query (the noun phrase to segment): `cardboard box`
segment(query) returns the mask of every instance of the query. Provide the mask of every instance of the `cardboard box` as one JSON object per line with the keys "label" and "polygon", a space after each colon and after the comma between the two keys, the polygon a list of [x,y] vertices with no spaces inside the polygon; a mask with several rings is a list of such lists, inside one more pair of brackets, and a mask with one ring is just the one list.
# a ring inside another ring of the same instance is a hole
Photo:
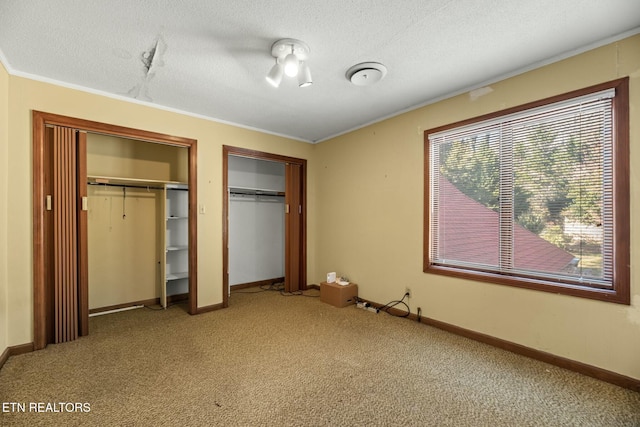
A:
{"label": "cardboard box", "polygon": [[346,285],[341,285],[337,283],[333,283],[321,282],[320,287],[320,297],[321,301],[332,305],[336,307],[341,308],[356,303],[356,298],[358,293],[357,284],[353,283]]}

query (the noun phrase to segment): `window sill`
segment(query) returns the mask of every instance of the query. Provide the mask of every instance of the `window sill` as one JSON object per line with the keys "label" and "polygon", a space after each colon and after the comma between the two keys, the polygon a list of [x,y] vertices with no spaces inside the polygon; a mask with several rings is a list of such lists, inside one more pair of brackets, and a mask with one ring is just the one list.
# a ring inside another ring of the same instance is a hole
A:
{"label": "window sill", "polygon": [[629,292],[621,292],[615,289],[604,289],[578,285],[571,283],[553,282],[555,281],[510,276],[487,272],[427,264],[423,271],[428,274],[435,274],[469,280],[509,286],[558,294],[578,297],[614,303],[630,305],[630,297]]}

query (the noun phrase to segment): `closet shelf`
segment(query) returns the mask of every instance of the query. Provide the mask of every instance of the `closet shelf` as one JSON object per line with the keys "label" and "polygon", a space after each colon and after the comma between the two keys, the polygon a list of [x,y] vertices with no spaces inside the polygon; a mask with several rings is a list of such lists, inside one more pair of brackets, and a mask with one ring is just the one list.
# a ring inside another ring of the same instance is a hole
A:
{"label": "closet shelf", "polygon": [[89,183],[94,184],[110,184],[133,185],[145,186],[148,185],[183,185],[187,183],[175,181],[144,179],[135,178],[119,177],[100,176],[94,175],[87,176]]}
{"label": "closet shelf", "polygon": [[275,190],[254,188],[240,187],[229,187],[229,194],[256,195],[280,196],[284,196],[286,192]]}
{"label": "closet shelf", "polygon": [[166,247],[166,251],[177,251],[186,250],[188,249],[188,245],[176,245],[172,246],[168,246]]}
{"label": "closet shelf", "polygon": [[166,281],[169,281],[183,279],[188,278],[189,276],[188,272],[177,272],[175,273],[167,273],[165,277]]}

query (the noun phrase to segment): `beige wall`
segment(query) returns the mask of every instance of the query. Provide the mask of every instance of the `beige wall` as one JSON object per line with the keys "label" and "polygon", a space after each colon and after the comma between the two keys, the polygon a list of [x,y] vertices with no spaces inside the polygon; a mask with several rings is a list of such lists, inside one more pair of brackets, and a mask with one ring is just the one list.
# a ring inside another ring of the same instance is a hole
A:
{"label": "beige wall", "polygon": [[2,354],[8,345],[8,306],[7,297],[8,287],[7,264],[7,251],[8,247],[7,230],[8,226],[7,219],[8,195],[8,110],[9,103],[8,98],[9,77],[3,65],[0,62],[0,354]]}
{"label": "beige wall", "polygon": [[87,139],[87,172],[89,176],[99,176],[144,179],[150,180],[188,182],[188,152],[187,148],[153,143],[97,134],[88,134]]}
{"label": "beige wall", "polygon": [[[222,145],[224,144],[306,159],[310,159],[315,147],[309,144],[149,107],[15,76],[10,76],[9,95],[12,101],[9,112],[9,127],[8,168],[6,174],[9,178],[7,212],[11,222],[6,235],[12,249],[6,255],[8,270],[8,346],[31,342],[33,338],[32,257],[32,146],[31,111],[36,110],[195,139],[198,141],[198,204],[205,206],[206,214],[198,214],[198,306],[202,307],[222,303]],[[313,260],[315,243],[314,206],[310,202],[309,217],[309,259]],[[309,188],[311,202],[315,199],[313,193],[315,186],[311,180]],[[310,176],[313,177],[313,162],[309,162]],[[310,264],[309,277],[316,276]]]}
{"label": "beige wall", "polygon": [[126,188],[126,198],[122,188],[101,186],[88,186],[88,269],[89,309],[102,308],[122,304],[158,298],[161,294],[161,262],[164,255],[162,235],[164,228],[163,210],[164,194],[162,190],[135,188]]}
{"label": "beige wall", "polygon": [[628,306],[422,273],[423,237],[423,131],[427,129],[625,76],[631,76],[631,242],[632,266],[640,264],[640,48],[640,36],[636,36],[491,85],[491,92],[475,100],[467,93],[407,113],[320,144],[315,152],[317,193],[317,234],[316,281],[320,281],[326,271],[338,271],[359,284],[360,297],[382,303],[401,298],[407,285],[412,288],[411,309],[421,307],[424,316],[640,379],[640,277],[637,269],[632,268],[632,305]]}

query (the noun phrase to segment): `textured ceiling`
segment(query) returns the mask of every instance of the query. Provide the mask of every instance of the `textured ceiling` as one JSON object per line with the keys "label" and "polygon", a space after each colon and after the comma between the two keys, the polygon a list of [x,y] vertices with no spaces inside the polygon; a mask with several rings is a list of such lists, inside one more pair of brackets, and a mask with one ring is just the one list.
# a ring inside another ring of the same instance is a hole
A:
{"label": "textured ceiling", "polygon": [[[217,120],[310,142],[320,141],[407,110],[452,95],[640,31],[640,0],[384,0],[264,1],[232,0],[109,0],[0,0],[0,58],[11,74],[37,78],[150,103]],[[311,49],[309,63],[315,84],[299,89],[294,79],[285,79],[277,90],[264,80],[274,61],[270,54],[271,43],[280,38],[295,38],[305,41]],[[354,64],[370,61],[381,62],[389,68],[386,78],[373,86],[352,86],[344,74]],[[149,65],[149,52],[155,48],[153,60]]]}

